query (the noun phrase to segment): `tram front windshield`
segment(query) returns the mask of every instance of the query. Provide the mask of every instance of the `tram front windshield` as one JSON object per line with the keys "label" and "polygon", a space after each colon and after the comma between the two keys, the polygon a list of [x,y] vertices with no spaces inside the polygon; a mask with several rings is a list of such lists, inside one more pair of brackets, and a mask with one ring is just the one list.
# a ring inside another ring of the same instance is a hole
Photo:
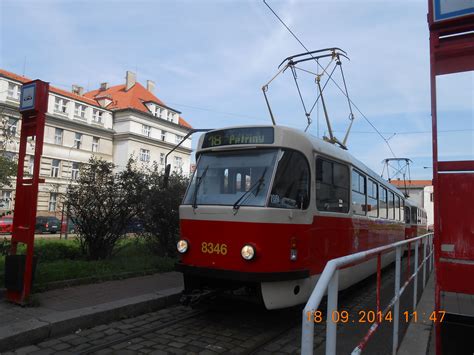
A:
{"label": "tram front windshield", "polygon": [[245,151],[241,150],[235,152],[208,152],[201,155],[197,168],[184,200],[183,204],[202,205],[233,205],[243,196],[238,205],[253,206],[264,206],[278,153],[278,149],[261,149]]}

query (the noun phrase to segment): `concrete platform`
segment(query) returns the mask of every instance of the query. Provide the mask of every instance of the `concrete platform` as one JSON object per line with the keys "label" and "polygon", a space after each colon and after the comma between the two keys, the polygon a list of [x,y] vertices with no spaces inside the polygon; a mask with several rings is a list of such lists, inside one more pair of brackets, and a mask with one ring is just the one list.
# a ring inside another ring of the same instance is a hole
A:
{"label": "concrete platform", "polygon": [[0,351],[28,345],[42,341],[50,337],[72,333],[80,329],[86,328],[159,309],[177,302],[183,289],[182,274],[174,272],[171,272],[113,281],[49,291],[34,295],[40,305],[36,307],[22,307],[8,302],[2,298],[0,302]]}
{"label": "concrete platform", "polygon": [[433,334],[434,336],[434,323],[430,320],[428,315],[434,310],[434,295],[435,297],[434,282],[435,274],[432,273],[423,292],[421,299],[417,306],[418,320],[415,322],[413,317],[407,330],[397,353],[399,355],[409,355],[418,354],[423,355],[432,353],[433,349],[430,350],[430,339]]}

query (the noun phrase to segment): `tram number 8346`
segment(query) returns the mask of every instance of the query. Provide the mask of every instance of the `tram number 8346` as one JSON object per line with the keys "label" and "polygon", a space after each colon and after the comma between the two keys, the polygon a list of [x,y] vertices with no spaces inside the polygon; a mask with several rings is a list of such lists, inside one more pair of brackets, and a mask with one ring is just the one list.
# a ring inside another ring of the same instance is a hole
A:
{"label": "tram number 8346", "polygon": [[227,245],[225,244],[221,244],[219,243],[215,244],[211,242],[202,242],[201,245],[201,253],[226,255],[227,253]]}

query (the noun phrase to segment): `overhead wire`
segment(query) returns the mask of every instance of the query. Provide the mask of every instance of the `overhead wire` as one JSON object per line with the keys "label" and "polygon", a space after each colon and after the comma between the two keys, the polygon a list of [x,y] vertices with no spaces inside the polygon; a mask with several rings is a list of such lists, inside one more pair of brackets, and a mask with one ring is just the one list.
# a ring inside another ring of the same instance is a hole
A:
{"label": "overhead wire", "polygon": [[[360,114],[378,134],[384,140],[390,151],[395,158],[396,156],[388,141],[380,132],[370,121],[344,91],[332,77],[331,80],[336,86],[343,94]],[[327,74],[325,69],[314,57],[309,50],[302,42],[277,14],[265,0],[263,2],[270,10],[280,22],[289,32],[297,41],[310,55],[316,62],[319,67]]]}

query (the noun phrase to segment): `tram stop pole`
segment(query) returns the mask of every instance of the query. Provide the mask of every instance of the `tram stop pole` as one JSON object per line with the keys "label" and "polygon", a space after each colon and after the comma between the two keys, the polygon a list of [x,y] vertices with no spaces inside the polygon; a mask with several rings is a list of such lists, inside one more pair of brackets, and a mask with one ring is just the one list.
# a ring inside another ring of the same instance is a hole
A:
{"label": "tram stop pole", "polygon": [[[22,86],[19,109],[22,117],[17,176],[12,238],[10,252],[5,259],[5,279],[6,297],[8,301],[22,305],[28,302],[33,280],[35,266],[34,253],[34,237],[39,183],[43,183],[44,179],[39,178],[40,166],[43,146],[45,123],[49,94],[49,84],[40,80],[35,80],[26,83]],[[34,163],[32,176],[24,177],[25,157],[29,138],[34,140]],[[25,244],[25,255],[17,254],[19,243]]]}

